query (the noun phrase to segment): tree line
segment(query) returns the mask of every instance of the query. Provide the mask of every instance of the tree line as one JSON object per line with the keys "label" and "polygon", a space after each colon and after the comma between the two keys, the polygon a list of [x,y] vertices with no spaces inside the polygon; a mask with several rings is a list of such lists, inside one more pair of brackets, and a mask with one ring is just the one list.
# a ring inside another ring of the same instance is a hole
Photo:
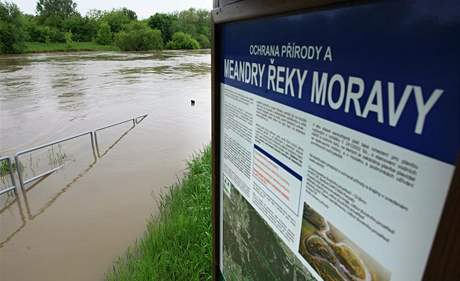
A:
{"label": "tree line", "polygon": [[15,3],[0,1],[0,53],[20,53],[25,50],[26,42],[63,43],[70,45],[74,42],[94,42],[101,45],[115,45],[122,50],[133,51],[164,49],[194,49],[210,47],[210,11],[192,8],[183,11],[170,13],[157,13],[144,20],[139,20],[135,12],[127,8],[114,9],[110,11],[91,10],[84,16],[77,11],[77,4],[72,0],[39,0],[36,4],[36,15],[23,14]]}

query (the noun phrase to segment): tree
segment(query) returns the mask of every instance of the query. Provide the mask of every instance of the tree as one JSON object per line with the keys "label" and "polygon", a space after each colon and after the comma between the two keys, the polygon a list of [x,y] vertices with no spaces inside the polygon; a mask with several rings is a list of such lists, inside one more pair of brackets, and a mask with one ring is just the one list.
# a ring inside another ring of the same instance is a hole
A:
{"label": "tree", "polygon": [[137,20],[137,14],[133,11],[125,7],[124,7],[119,10],[121,14],[125,15],[128,18],[132,21]]}
{"label": "tree", "polygon": [[36,7],[36,11],[38,16],[43,17],[47,17],[53,15],[57,15],[61,16],[66,17],[73,15],[78,14],[76,9],[77,5],[73,0],[38,0]]}
{"label": "tree", "polygon": [[105,12],[97,9],[92,9],[87,12],[86,17],[90,19],[96,21],[98,21],[103,17],[104,13]]}
{"label": "tree", "polygon": [[121,8],[123,9],[115,9],[109,12],[105,12],[101,17],[100,20],[103,21],[107,22],[110,26],[112,33],[116,33],[120,32],[123,28],[123,26],[128,24],[132,21],[135,21],[137,18],[136,14],[132,11],[126,8]]}
{"label": "tree", "polygon": [[112,43],[113,35],[111,31],[110,25],[106,22],[104,21],[100,23],[98,31],[96,37],[96,42],[102,45],[108,45]]}
{"label": "tree", "polygon": [[79,15],[76,9],[77,5],[73,0],[38,0],[36,7],[36,12],[38,17],[41,24],[57,27],[61,27],[62,21],[67,18],[74,15]]}
{"label": "tree", "polygon": [[173,40],[169,41],[166,47],[169,49],[199,49],[200,47],[199,43],[189,34],[188,34],[181,32],[177,32],[173,34],[172,39]]}
{"label": "tree", "polygon": [[149,28],[148,26],[140,22],[132,22],[126,26],[122,31],[115,35],[115,43],[121,50],[128,51],[134,51],[157,50],[163,48],[163,42],[162,38],[161,31],[154,29]]}
{"label": "tree", "polygon": [[156,13],[155,15],[151,16],[148,20],[148,25],[153,29],[157,29],[161,31],[163,37],[163,41],[166,42],[170,41],[172,37],[173,31],[173,24],[177,19],[174,15],[170,14],[160,13]]}
{"label": "tree", "polygon": [[190,34],[195,38],[200,34],[207,36],[210,40],[210,29],[211,25],[210,16],[210,12],[205,10],[191,8],[180,12],[176,15],[177,19],[173,26],[174,32],[179,32],[179,31]]}
{"label": "tree", "polygon": [[198,22],[198,26],[197,33],[205,35],[209,40],[211,36],[211,13],[208,11],[203,9],[198,9],[200,10],[197,10]]}
{"label": "tree", "polygon": [[23,16],[18,7],[14,3],[2,2],[0,0],[0,53],[18,53],[22,52],[25,47],[26,32],[25,25],[25,20]]}

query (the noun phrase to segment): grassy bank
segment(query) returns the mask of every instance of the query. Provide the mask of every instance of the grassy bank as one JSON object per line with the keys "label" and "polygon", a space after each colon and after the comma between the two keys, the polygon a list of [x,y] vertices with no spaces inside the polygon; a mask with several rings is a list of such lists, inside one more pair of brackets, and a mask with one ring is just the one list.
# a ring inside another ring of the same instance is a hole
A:
{"label": "grassy bank", "polygon": [[174,186],[170,190],[160,201],[160,215],[149,222],[145,234],[133,247],[129,248],[126,254],[115,262],[112,269],[106,276],[106,281],[163,280],[211,280],[211,197],[210,193],[211,177],[211,154],[209,146],[202,154],[196,157],[188,163],[188,173],[181,182]]}
{"label": "grassy bank", "polygon": [[26,53],[30,53],[53,52],[60,52],[83,51],[116,51],[120,49],[116,46],[108,45],[100,45],[96,43],[92,42],[74,42],[69,46],[65,43],[47,43],[31,42],[27,42],[26,47],[24,51]]}

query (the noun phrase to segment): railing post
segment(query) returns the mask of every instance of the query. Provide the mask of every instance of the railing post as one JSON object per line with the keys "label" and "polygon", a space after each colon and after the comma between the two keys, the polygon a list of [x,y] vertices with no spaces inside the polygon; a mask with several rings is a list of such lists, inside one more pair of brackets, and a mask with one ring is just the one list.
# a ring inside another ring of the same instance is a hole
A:
{"label": "railing post", "polygon": [[94,145],[93,132],[91,132],[93,131],[89,132],[91,141],[91,145],[94,150]]}
{"label": "railing post", "polygon": [[94,140],[95,136],[95,132],[91,131],[90,130],[91,146],[93,155],[95,159],[97,158],[96,149],[95,138]]}
{"label": "railing post", "polygon": [[[13,164],[11,157],[8,157],[8,161],[10,173],[11,180],[12,184],[15,188],[16,195],[18,195],[18,186],[16,184],[13,170],[13,166],[12,162]],[[18,164],[16,164],[16,169],[20,169],[18,167]]]}
{"label": "railing post", "polygon": [[99,148],[97,136],[97,131],[94,131],[93,134],[94,141],[96,152],[98,157],[100,157],[100,153]]}
{"label": "railing post", "polygon": [[21,170],[21,165],[19,160],[19,156],[17,153],[15,156],[16,169],[18,176],[19,183],[22,190],[24,191],[24,187],[22,173],[20,170]]}

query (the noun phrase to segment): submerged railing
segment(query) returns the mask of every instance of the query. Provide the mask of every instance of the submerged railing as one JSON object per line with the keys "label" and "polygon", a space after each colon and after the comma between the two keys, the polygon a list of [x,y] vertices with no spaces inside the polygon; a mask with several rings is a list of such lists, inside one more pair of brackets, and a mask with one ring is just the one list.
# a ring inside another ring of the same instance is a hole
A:
{"label": "submerged railing", "polygon": [[149,114],[145,114],[134,118],[135,123],[138,124],[144,120],[148,115]]}
{"label": "submerged railing", "polygon": [[[89,135],[91,139],[91,144],[94,148],[93,132],[89,131],[65,138],[48,143],[18,152],[15,156],[15,160],[17,167],[20,167],[20,161],[19,157],[22,155],[54,145],[78,138],[84,136]],[[44,177],[62,168],[64,164],[59,165],[59,166],[39,174],[33,177],[28,179],[24,179],[20,168],[17,168],[17,172],[20,186],[23,189],[25,184],[29,183]]]}
{"label": "submerged railing", "polygon": [[101,156],[98,143],[97,132],[100,131],[111,128],[115,126],[116,126],[130,122],[134,123],[133,124],[131,128],[134,128],[136,124],[136,119],[134,118],[127,120],[113,124],[103,127],[97,128],[99,129],[94,130],[94,141],[98,157],[102,157]]}
{"label": "submerged railing", "polygon": [[[43,178],[55,172],[64,167],[64,163],[58,166],[39,174],[27,179],[24,179],[24,176],[21,170],[21,161],[20,156],[48,147],[61,143],[89,135],[90,136],[91,146],[94,156],[96,151],[99,158],[101,157],[99,150],[98,140],[97,136],[97,132],[123,124],[131,122],[133,123],[131,129],[144,120],[149,114],[145,114],[140,116],[136,117],[123,121],[98,128],[92,131],[85,132],[65,138],[54,141],[28,149],[17,152],[14,157],[14,160],[19,182],[19,186],[24,190],[25,185],[32,182]],[[16,189],[18,188],[15,183],[15,179],[13,171],[13,163],[10,157],[0,157],[0,163],[7,161],[7,169],[9,174],[11,178],[12,186],[8,186],[7,188],[0,189],[0,195]]]}

